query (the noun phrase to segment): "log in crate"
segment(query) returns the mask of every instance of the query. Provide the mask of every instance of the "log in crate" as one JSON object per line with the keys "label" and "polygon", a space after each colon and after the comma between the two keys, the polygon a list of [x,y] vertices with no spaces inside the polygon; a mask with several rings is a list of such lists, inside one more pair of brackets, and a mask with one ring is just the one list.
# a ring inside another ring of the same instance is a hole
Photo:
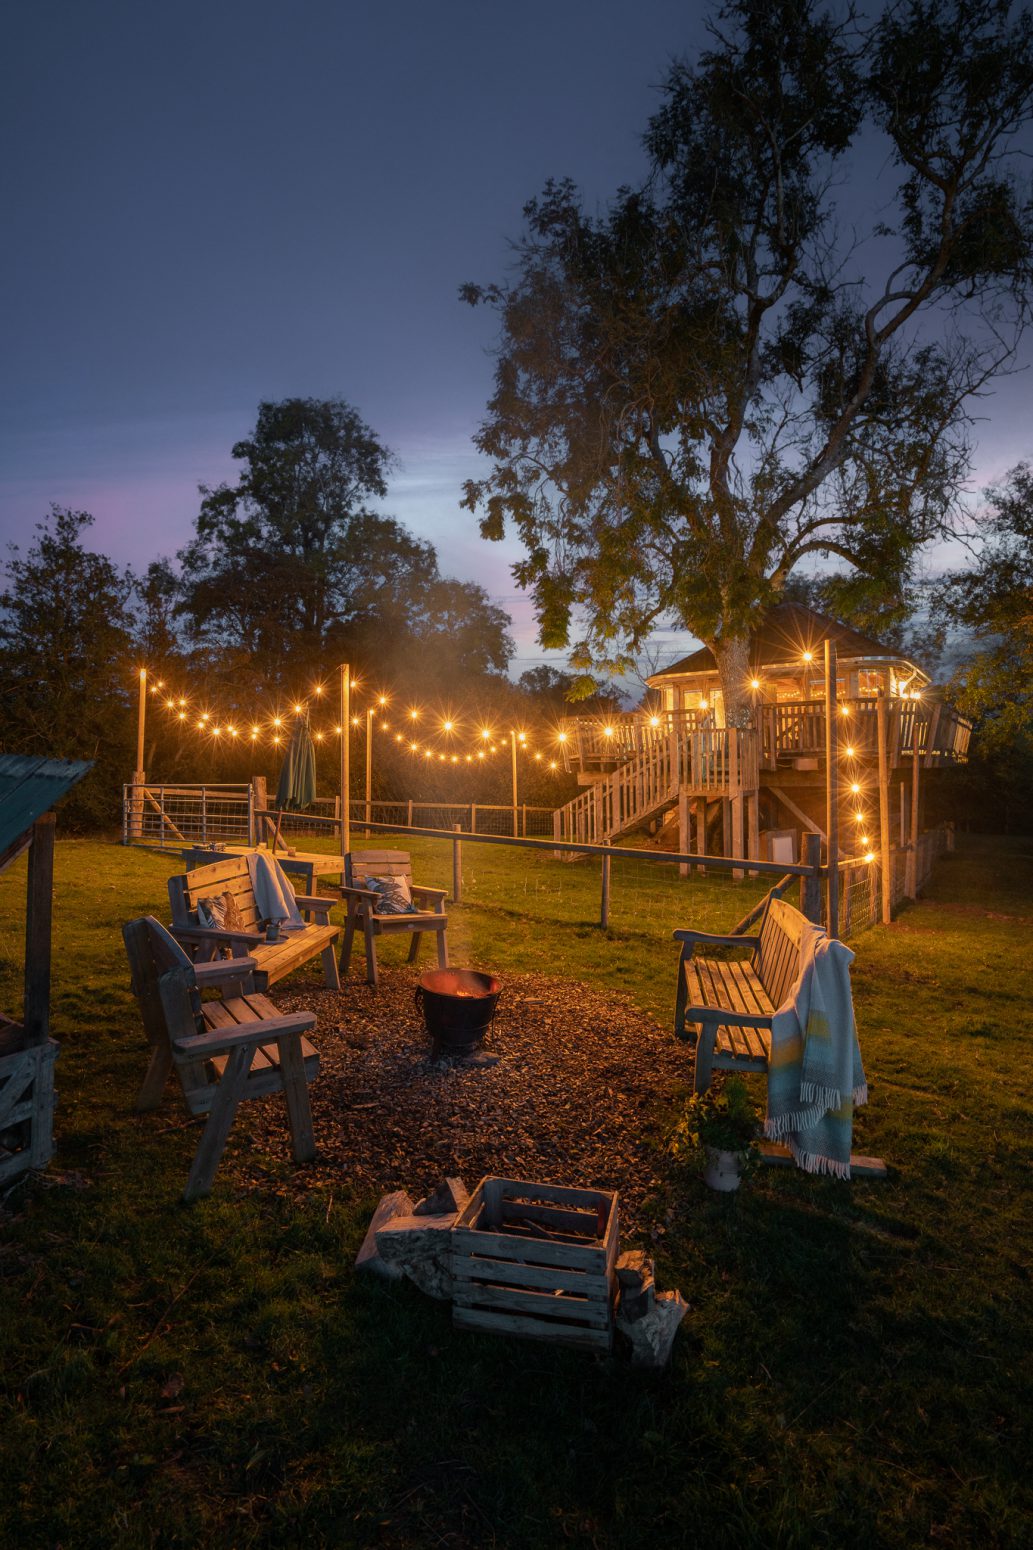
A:
{"label": "log in crate", "polygon": [[606,1352],[612,1347],[615,1265],[619,1250],[618,1197],[614,1192],[556,1186],[487,1176],[481,1181],[455,1223],[452,1234],[453,1276],[453,1320],[455,1327],[502,1333]]}

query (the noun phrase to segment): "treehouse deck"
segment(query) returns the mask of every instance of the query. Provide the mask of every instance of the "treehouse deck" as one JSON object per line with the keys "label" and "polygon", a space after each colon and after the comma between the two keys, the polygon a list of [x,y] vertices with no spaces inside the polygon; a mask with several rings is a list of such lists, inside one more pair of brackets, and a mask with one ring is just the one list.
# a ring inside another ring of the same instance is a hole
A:
{"label": "treehouse deck", "polygon": [[[587,788],[557,812],[557,837],[577,843],[605,843],[633,830],[657,824],[665,813],[678,808],[682,850],[687,849],[690,811],[699,842],[714,818],[711,804],[720,803],[729,855],[759,857],[762,797],[771,816],[771,801],[780,803],[781,819],[821,830],[816,805],[807,798],[825,790],[825,702],[804,699],[756,705],[751,728],[714,727],[709,711],[680,711],[599,719],[571,718],[564,722],[561,744],[567,766]],[[966,760],[971,726],[949,705],[915,700],[887,700],[886,763],[899,782],[918,760],[924,769],[950,766]],[[878,761],[878,699],[854,698],[839,701],[839,749],[859,766]]]}

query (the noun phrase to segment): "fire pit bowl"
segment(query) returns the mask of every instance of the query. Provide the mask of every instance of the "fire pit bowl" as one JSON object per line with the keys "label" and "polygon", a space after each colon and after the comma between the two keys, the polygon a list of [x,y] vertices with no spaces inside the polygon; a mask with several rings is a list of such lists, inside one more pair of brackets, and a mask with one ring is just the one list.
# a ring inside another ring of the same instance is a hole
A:
{"label": "fire pit bowl", "polygon": [[501,989],[500,980],[489,974],[471,970],[449,968],[429,971],[420,976],[415,992],[416,1005],[421,1010],[432,1044],[432,1053],[435,1058],[442,1054],[465,1056],[478,1048],[493,1020]]}

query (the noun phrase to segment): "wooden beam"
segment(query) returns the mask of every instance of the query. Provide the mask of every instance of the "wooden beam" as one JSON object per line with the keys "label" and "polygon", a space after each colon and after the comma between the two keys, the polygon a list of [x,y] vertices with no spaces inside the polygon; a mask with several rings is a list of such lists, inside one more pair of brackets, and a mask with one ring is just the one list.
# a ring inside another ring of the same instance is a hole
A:
{"label": "wooden beam", "polygon": [[[851,1153],[850,1164],[852,1178],[886,1179],[888,1175],[887,1165],[882,1159]],[[757,1144],[761,1161],[765,1166],[784,1167],[795,1166],[795,1161],[788,1147],[780,1143],[766,1141],[762,1141]]]}
{"label": "wooden beam", "polygon": [[782,788],[768,785],[768,789],[789,812],[801,822],[805,831],[812,831],[819,835],[822,841],[827,842],[827,835],[815,822],[812,817],[803,811],[785,792]]}

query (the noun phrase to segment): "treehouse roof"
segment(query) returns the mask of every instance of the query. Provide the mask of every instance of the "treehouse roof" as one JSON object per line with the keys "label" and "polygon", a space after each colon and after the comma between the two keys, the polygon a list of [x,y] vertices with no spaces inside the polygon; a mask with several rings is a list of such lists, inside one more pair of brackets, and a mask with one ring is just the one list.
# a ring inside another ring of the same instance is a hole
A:
{"label": "treehouse roof", "polygon": [[[798,603],[785,602],[773,606],[750,639],[749,666],[759,670],[781,667],[797,669],[805,651],[813,652],[813,670],[818,673],[823,667],[823,644],[826,639],[834,641],[840,661],[886,662],[906,667],[928,683],[928,675],[898,650],[828,616]],[[717,665],[712,651],[706,646],[649,677],[650,686],[659,687],[667,680],[693,675],[717,674]]]}

